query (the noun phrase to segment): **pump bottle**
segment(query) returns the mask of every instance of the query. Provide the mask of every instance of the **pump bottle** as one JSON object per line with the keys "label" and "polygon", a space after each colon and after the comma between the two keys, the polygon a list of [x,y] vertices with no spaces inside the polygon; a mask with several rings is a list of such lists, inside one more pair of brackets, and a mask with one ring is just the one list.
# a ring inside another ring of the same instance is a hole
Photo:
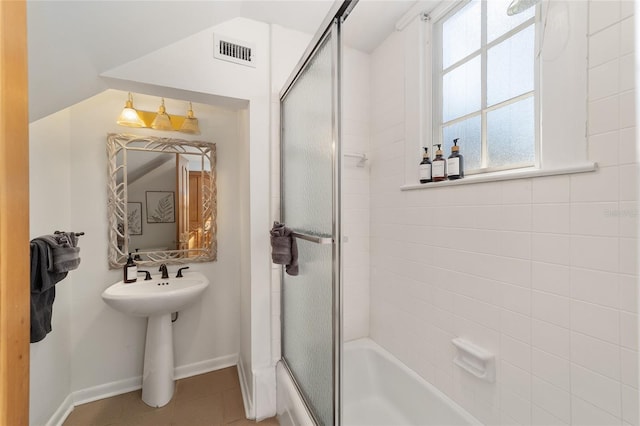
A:
{"label": "pump bottle", "polygon": [[443,153],[441,149],[441,144],[437,144],[438,149],[436,151],[436,156],[432,163],[432,179],[434,182],[445,181],[447,176],[446,166],[446,162],[442,155]]}
{"label": "pump bottle", "polygon": [[464,177],[463,157],[459,152],[459,147],[457,144],[460,138],[455,138],[453,141],[453,145],[451,149],[451,155],[448,157],[447,162],[448,179],[453,180],[460,179]]}
{"label": "pump bottle", "polygon": [[432,164],[428,152],[428,148],[424,146],[424,151],[423,158],[419,166],[420,178],[420,183],[424,184],[432,181]]}
{"label": "pump bottle", "polygon": [[132,253],[129,253],[129,256],[123,270],[124,274],[124,280],[123,278],[124,283],[134,283],[137,279],[137,266],[132,257]]}

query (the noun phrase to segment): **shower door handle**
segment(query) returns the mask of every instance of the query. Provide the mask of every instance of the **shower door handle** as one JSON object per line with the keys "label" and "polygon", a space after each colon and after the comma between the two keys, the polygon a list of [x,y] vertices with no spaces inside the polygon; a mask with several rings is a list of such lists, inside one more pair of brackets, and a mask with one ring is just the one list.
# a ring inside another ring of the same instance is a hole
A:
{"label": "shower door handle", "polygon": [[318,244],[332,244],[333,242],[333,238],[329,237],[324,237],[313,235],[295,232],[291,232],[291,236]]}

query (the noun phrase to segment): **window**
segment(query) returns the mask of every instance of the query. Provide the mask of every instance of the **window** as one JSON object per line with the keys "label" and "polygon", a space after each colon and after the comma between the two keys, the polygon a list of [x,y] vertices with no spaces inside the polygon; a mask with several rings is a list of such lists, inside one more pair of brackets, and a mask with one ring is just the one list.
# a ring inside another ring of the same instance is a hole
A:
{"label": "window", "polygon": [[444,15],[434,25],[433,78],[434,97],[433,108],[433,144],[442,144],[445,155],[449,154],[453,139],[458,138],[465,161],[465,169],[467,174],[535,166],[539,165],[538,148],[537,77],[535,7],[513,16],[505,14],[511,0],[471,0],[460,4]]}
{"label": "window", "polygon": [[[504,14],[510,0],[465,1],[454,4],[449,0],[443,0],[430,11],[415,9],[395,25],[404,36],[393,40],[397,48],[404,48],[404,181],[401,191],[564,174],[596,171],[596,164],[589,160],[586,135],[587,123],[588,17],[589,3],[582,1],[541,2],[534,8],[508,19]],[[460,137],[462,153],[465,157],[465,179],[427,184],[419,184],[419,164],[424,147],[445,142],[443,149],[448,156],[453,137]],[[468,80],[462,70],[476,66],[474,60],[480,62],[480,87],[474,99],[464,86],[448,85],[453,94],[461,92],[456,101],[448,100],[452,118],[442,121],[444,107],[442,91],[445,73],[451,72],[448,78],[464,75],[464,85],[475,76],[470,72]],[[535,33],[535,40],[531,39],[528,60],[533,62],[529,81],[522,79],[520,54],[525,50],[512,44],[528,32]],[[448,44],[456,47],[447,53],[447,66],[443,54],[443,27],[460,40]],[[469,15],[471,24],[457,24],[453,17],[467,7],[476,11]],[[513,147],[523,134],[528,134],[529,144],[525,156]],[[516,155],[515,161],[495,157],[502,154]],[[532,88],[528,90],[515,85],[527,81]],[[505,21],[496,25],[496,12]],[[527,100],[534,113],[526,114]],[[469,133],[456,132],[455,125]],[[504,50],[514,50],[505,55]]]}

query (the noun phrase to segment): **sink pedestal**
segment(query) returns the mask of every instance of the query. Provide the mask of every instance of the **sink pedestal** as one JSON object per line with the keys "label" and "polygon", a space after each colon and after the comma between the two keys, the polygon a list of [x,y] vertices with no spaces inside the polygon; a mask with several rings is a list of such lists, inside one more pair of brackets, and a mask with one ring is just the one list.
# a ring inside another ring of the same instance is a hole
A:
{"label": "sink pedestal", "polygon": [[209,279],[199,272],[185,273],[182,278],[158,278],[128,283],[120,281],[108,287],[102,294],[103,301],[115,309],[129,315],[148,318],[144,358],[142,399],[148,405],[154,407],[161,407],[166,405],[172,398],[175,386],[174,379],[174,353],[172,332],[171,313],[180,311],[195,303],[209,285]]}
{"label": "sink pedestal", "polygon": [[154,407],[161,407],[167,404],[171,399],[173,395],[175,386],[174,377],[174,357],[172,333],[171,313],[166,314],[149,316],[147,328],[144,358],[143,376],[142,399],[147,405]]}

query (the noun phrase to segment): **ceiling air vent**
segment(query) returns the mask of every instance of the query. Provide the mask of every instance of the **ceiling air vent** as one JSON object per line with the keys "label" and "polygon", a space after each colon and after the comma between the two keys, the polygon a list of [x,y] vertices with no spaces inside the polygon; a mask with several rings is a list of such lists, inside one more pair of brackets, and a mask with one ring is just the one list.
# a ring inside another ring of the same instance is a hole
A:
{"label": "ceiling air vent", "polygon": [[255,46],[249,43],[232,39],[225,36],[219,36],[214,33],[214,56],[215,58],[247,66],[255,67]]}

